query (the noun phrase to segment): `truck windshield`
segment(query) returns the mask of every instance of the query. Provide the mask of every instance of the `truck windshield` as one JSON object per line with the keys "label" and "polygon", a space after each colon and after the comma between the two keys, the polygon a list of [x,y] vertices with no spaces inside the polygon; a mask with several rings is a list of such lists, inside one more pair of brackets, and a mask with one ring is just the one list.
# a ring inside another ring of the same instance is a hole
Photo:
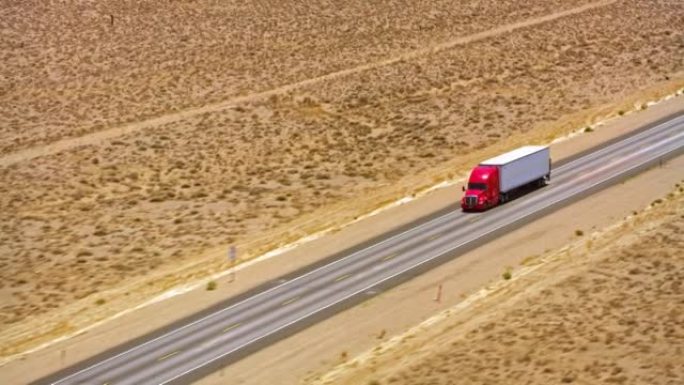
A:
{"label": "truck windshield", "polygon": [[469,183],[468,185],[468,189],[473,190],[486,190],[486,184],[484,183]]}

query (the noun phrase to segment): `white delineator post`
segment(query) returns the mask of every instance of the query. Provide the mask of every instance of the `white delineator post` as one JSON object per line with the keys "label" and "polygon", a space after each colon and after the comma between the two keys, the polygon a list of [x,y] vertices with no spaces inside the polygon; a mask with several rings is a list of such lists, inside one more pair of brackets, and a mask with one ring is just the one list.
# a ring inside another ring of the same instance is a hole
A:
{"label": "white delineator post", "polygon": [[436,303],[437,302],[441,302],[442,290],[442,284],[439,284],[437,288],[437,292],[434,299]]}
{"label": "white delineator post", "polygon": [[236,276],[235,268],[237,255],[237,251],[235,246],[230,246],[228,254],[230,263],[231,265],[231,281],[232,283],[235,279],[235,274]]}

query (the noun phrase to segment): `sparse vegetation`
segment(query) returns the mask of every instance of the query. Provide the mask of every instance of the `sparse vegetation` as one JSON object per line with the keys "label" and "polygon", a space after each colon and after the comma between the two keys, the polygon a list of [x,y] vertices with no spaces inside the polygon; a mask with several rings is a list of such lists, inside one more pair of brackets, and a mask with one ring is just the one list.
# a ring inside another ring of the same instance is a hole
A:
{"label": "sparse vegetation", "polygon": [[209,281],[206,286],[206,290],[208,291],[212,291],[216,289],[217,287],[217,283],[214,281]]}
{"label": "sparse vegetation", "polygon": [[580,229],[576,229],[574,232],[575,236],[578,236],[579,237],[584,235],[584,231]]}
{"label": "sparse vegetation", "polygon": [[[230,238],[258,253],[283,240],[291,223],[306,223],[305,230],[347,221],[418,186],[433,183],[439,175],[470,166],[468,156],[493,144],[551,138],[587,120],[582,111],[612,103],[681,71],[680,30],[665,34],[680,22],[681,14],[658,2],[630,2],[607,6],[449,47],[432,46],[580,5],[586,0],[512,1],[469,1],[456,8],[451,1],[412,2],[400,8],[393,2],[353,2],[337,10],[333,25],[319,6],[293,8],[290,0],[266,6],[211,4],[212,17],[206,17],[204,0],[191,4],[154,0],[141,7],[135,2],[95,2],[88,7],[70,0],[56,7],[47,2],[19,3],[0,12],[10,44],[1,47],[0,86],[0,162],[27,149],[39,154],[60,139],[76,139],[65,150],[1,167],[0,205],[3,254],[16,259],[0,270],[0,283],[30,271],[33,278],[21,287],[5,289],[0,321],[16,320],[11,327],[41,322],[43,315],[92,293],[143,279],[152,269],[166,271],[198,260]],[[127,14],[105,33],[91,15]],[[565,64],[561,67],[547,62],[548,57]],[[254,46],[256,41],[269,41],[268,47]],[[45,293],[58,293],[44,302]],[[265,38],[275,25],[279,31]],[[65,276],[77,278],[63,285]],[[84,20],[75,25],[63,20]]]}
{"label": "sparse vegetation", "polygon": [[457,309],[451,317],[429,320],[429,327],[420,328],[400,344],[353,367],[339,368],[308,385],[357,385],[360,378],[373,378],[386,383],[411,384],[480,384],[521,382],[532,385],[594,383],[630,384],[653,383],[680,383],[684,374],[670,369],[679,366],[681,345],[675,336],[684,335],[684,324],[679,313],[673,311],[673,298],[683,298],[684,286],[679,283],[684,272],[684,261],[681,257],[681,243],[684,239],[684,217],[681,212],[684,197],[676,193],[674,198],[632,220],[630,226],[608,228],[590,251],[579,247],[569,254],[556,250],[558,259],[506,285],[506,289],[478,301],[472,306]]}
{"label": "sparse vegetation", "polygon": [[83,257],[92,256],[93,254],[91,251],[83,249],[84,250],[77,251],[79,252],[75,255],[78,257]]}
{"label": "sparse vegetation", "polygon": [[539,258],[539,256],[537,255],[531,255],[526,257],[521,260],[520,265],[524,266],[528,266],[534,264]]}

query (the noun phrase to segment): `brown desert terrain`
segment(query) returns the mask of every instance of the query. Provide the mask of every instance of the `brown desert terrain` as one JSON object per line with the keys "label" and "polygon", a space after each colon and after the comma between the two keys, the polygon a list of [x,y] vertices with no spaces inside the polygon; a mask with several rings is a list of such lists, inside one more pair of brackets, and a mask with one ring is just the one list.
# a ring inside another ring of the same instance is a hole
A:
{"label": "brown desert terrain", "polygon": [[[532,268],[543,265],[528,262],[550,259],[536,257],[565,247],[577,239],[583,239],[632,215],[638,215],[656,199],[665,197],[672,189],[673,183],[684,178],[684,156],[680,156],[596,193],[479,247],[401,285],[265,348],[200,380],[197,384],[224,385],[229,377],[231,384],[256,385],[276,383],[286,385],[318,378],[342,362],[372,349],[379,343],[402,335],[426,320],[434,320],[441,311],[467,305],[483,293],[490,293],[489,285],[502,282],[502,273],[510,269],[515,280]],[[211,277],[218,286],[212,291],[206,290],[208,278],[194,282],[192,290],[180,294],[177,287],[162,294],[164,301],[156,301],[106,320],[40,348],[0,365],[0,383],[29,383],[102,352],[110,347],[141,336],[265,283],[274,282],[274,278],[320,261],[353,244],[367,241],[432,213],[453,207],[455,196],[460,196],[462,184],[456,183],[420,193],[413,200],[388,208],[274,256],[252,260],[238,266],[237,278],[225,271]],[[633,113],[601,123],[593,132],[574,135],[567,139],[554,142],[550,147],[552,156],[560,161],[667,116],[684,111],[684,97],[674,97]],[[444,286],[441,301],[435,301],[435,293],[439,284]],[[586,235],[578,238],[577,229],[582,229]],[[643,194],[643,186],[649,186],[649,194]],[[133,302],[135,292],[127,298]]]}
{"label": "brown desert terrain", "polygon": [[608,229],[582,237],[568,247],[526,261],[525,265],[536,268],[521,276],[495,285],[487,296],[465,307],[449,309],[420,326],[381,345],[338,367],[311,384],[490,384],[507,383],[543,385],[561,383],[584,384],[614,384],[675,385],[684,382],[684,314],[682,307],[684,300],[684,179],[663,199],[656,199],[649,208]]}
{"label": "brown desert terrain", "polygon": [[343,224],[386,203],[463,173],[475,160],[522,143],[545,143],[574,129],[633,109],[684,87],[684,30],[684,6],[670,1],[528,1],[486,1],[406,3],[390,0],[372,3],[356,1],[334,8],[326,3],[306,5],[288,1],[259,3],[171,2],[64,2],[57,5],[36,1],[7,4],[0,8],[1,56],[0,87],[0,355],[9,356],[137,304],[173,286],[226,268],[225,249],[236,243],[244,260],[310,233]]}
{"label": "brown desert terrain", "polygon": [[294,1],[239,2],[230,0],[219,5],[212,1],[172,2],[158,0],[141,3],[134,1],[97,2],[86,5],[78,1],[65,1],[58,6],[38,0],[3,5],[0,21],[3,33],[2,103],[0,109],[3,120],[0,154],[83,134],[192,107],[198,107],[268,90],[393,57],[416,49],[512,23],[591,3],[587,0],[532,1],[522,8],[517,1],[468,1],[454,8],[449,1],[439,0],[409,5],[397,0],[387,0],[372,4],[358,0],[345,2],[344,6],[332,6],[323,0],[304,4]]}

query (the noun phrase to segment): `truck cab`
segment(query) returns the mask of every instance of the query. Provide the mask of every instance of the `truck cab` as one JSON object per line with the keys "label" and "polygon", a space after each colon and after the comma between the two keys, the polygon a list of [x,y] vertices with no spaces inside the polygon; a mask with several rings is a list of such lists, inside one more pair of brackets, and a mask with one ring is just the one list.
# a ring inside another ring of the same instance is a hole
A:
{"label": "truck cab", "polygon": [[466,187],[462,188],[465,192],[460,203],[463,210],[472,210],[477,211],[486,209],[499,204],[499,168],[495,166],[480,165],[474,168],[472,171]]}
{"label": "truck cab", "polygon": [[509,200],[531,188],[544,186],[550,181],[551,165],[549,148],[545,146],[524,146],[500,155],[482,162],[472,170],[467,185],[463,187],[464,195],[461,201],[461,206],[464,211],[479,211],[487,209]]}

